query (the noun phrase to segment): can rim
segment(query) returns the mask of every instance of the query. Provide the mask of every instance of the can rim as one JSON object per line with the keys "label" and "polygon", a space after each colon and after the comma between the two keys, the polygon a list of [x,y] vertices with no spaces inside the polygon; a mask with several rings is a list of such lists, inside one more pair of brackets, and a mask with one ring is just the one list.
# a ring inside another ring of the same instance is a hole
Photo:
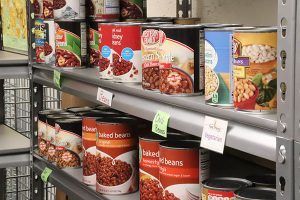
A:
{"label": "can rim", "polygon": [[136,121],[132,118],[128,117],[105,117],[107,118],[103,118],[96,120],[97,125],[98,124],[132,124]]}
{"label": "can rim", "polygon": [[251,187],[249,188],[245,188],[241,190],[239,190],[235,192],[234,193],[236,198],[239,198],[241,200],[269,200],[269,198],[265,197],[267,198],[261,197],[263,198],[259,197],[260,198],[253,197],[255,198],[251,197],[245,197],[245,192],[250,192],[258,194],[256,193],[262,191],[270,192],[274,193],[274,194],[276,198],[276,189],[272,188],[262,187]]}
{"label": "can rim", "polygon": [[189,141],[165,141],[160,143],[160,147],[171,149],[183,149],[181,150],[188,149],[200,149],[200,144],[199,142]]}
{"label": "can rim", "polygon": [[264,32],[277,32],[278,28],[276,27],[256,27],[253,29],[249,29],[245,30],[239,29],[234,30],[234,32],[244,32],[248,33],[246,32],[252,33],[259,32],[257,33]]}
{"label": "can rim", "polygon": [[[213,178],[206,180],[202,182],[204,188],[209,189],[220,191],[235,191],[243,188],[246,187],[252,186],[253,184],[252,182],[245,179],[229,177],[221,177],[219,178]],[[212,186],[208,185],[211,183],[220,182],[221,181],[235,181],[237,187],[223,187],[225,186],[221,187]]]}
{"label": "can rim", "polygon": [[200,29],[204,28],[204,26],[199,24],[168,24],[164,25],[159,25],[159,28],[166,29],[184,29],[182,28],[191,29],[196,28]]}
{"label": "can rim", "polygon": [[57,120],[54,122],[62,124],[76,122],[82,122],[82,118],[77,116],[77,118],[74,118],[60,119]]}
{"label": "can rim", "polygon": [[254,27],[248,26],[250,27],[230,27],[214,28],[205,28],[205,31],[214,32],[221,31],[219,32],[224,31],[233,31],[238,29],[241,30],[248,30],[255,29],[255,27]]}

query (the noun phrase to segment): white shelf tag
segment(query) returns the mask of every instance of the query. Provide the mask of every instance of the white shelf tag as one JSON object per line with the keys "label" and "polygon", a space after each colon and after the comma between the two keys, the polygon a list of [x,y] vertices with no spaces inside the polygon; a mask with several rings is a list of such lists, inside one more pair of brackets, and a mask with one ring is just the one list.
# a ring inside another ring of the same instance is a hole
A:
{"label": "white shelf tag", "polygon": [[226,136],[227,133],[228,121],[223,120],[207,116],[206,116],[204,121],[204,125],[203,130],[201,141],[201,147],[217,152],[223,154],[225,144]]}
{"label": "white shelf tag", "polygon": [[97,100],[102,103],[106,105],[111,107],[112,103],[113,95],[114,94],[101,88],[98,88],[97,96]]}

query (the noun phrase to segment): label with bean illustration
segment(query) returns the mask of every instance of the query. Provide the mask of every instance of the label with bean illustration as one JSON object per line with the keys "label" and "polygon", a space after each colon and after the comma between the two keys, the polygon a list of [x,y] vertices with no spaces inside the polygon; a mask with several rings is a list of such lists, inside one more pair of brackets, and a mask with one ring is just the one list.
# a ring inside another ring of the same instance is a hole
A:
{"label": "label with bean illustration", "polygon": [[159,47],[160,43],[159,36],[159,32],[158,28],[146,27],[141,29],[143,30],[141,38],[141,42],[142,46],[141,45],[142,55],[142,85],[143,89],[152,90],[159,90]]}
{"label": "label with bean illustration", "polygon": [[72,19],[70,20],[77,19],[85,19],[85,0],[54,0],[53,3],[54,3],[53,7],[54,11],[54,18],[57,19]]}
{"label": "label with bean illustration", "polygon": [[235,108],[241,110],[260,111],[275,110],[277,107],[277,54],[277,30],[272,28],[260,28],[252,30],[238,31],[234,32],[233,50],[234,60],[233,58],[234,74],[234,92],[233,99]]}
{"label": "label with bean illustration", "polygon": [[44,19],[53,19],[54,17],[53,2],[55,0],[43,0],[43,13]]}
{"label": "label with bean illustration", "polygon": [[232,31],[212,30],[205,30],[205,97],[206,103],[214,105],[223,106],[233,106],[233,99],[232,99],[234,83],[233,84],[232,61]]}
{"label": "label with bean illustration", "polygon": [[85,117],[82,122],[82,130],[83,152],[83,181],[85,184],[92,185],[96,185],[96,120],[95,118],[91,118]]}
{"label": "label with bean illustration", "polygon": [[86,56],[87,54],[86,49],[87,45],[86,38],[86,22],[62,22],[60,21],[55,24],[56,31],[55,35],[56,41],[56,60],[55,65],[58,67],[63,67],[63,68],[67,67],[71,68],[78,67],[83,67],[86,63]]}
{"label": "label with bean illustration", "polygon": [[38,122],[38,143],[39,155],[42,156],[46,156],[47,154],[47,149],[48,151],[46,139],[47,135],[47,124],[39,119]]}
{"label": "label with bean illustration", "polygon": [[93,21],[89,22],[89,49],[90,61],[90,65],[93,67],[99,66],[100,51],[99,48],[99,38],[98,23],[96,22],[91,22]]}
{"label": "label with bean illustration", "polygon": [[96,188],[97,192],[105,194],[125,194],[135,192],[138,188],[138,176],[137,172],[138,166],[138,159],[136,143],[137,141],[131,126],[133,126],[116,119],[117,122],[105,122],[105,120],[102,122],[97,121],[97,137],[96,146],[97,150],[96,155]]}
{"label": "label with bean illustration", "polygon": [[145,17],[145,13],[143,9],[145,7],[143,6],[144,0],[122,0],[120,1],[121,17],[123,19],[142,19]]}
{"label": "label with bean illustration", "polygon": [[120,1],[118,0],[88,0],[88,5],[89,17],[93,19],[104,21],[109,20],[114,20],[112,19],[119,20],[120,14]]}
{"label": "label with bean illustration", "polygon": [[44,21],[45,27],[45,42],[44,47],[45,59],[45,63],[50,65],[54,65],[55,63],[55,25],[54,21],[46,20]]}
{"label": "label with bean illustration", "polygon": [[44,20],[40,19],[36,20],[35,21],[35,42],[36,58],[36,62],[39,63],[44,63],[45,61],[45,54],[44,50],[45,40],[45,27]]}
{"label": "label with bean illustration", "polygon": [[112,63],[113,59],[112,40],[112,30],[114,26],[111,24],[100,24],[98,25],[99,37],[99,45],[100,55],[99,60],[100,74],[100,78],[109,80],[113,79],[113,67]]}
{"label": "label with bean illustration", "polygon": [[138,25],[118,25],[118,24],[113,27],[112,32],[112,38],[113,60],[113,68],[114,80],[118,82],[133,82],[140,83],[142,80],[142,71],[141,42],[140,37],[141,31],[141,27]]}

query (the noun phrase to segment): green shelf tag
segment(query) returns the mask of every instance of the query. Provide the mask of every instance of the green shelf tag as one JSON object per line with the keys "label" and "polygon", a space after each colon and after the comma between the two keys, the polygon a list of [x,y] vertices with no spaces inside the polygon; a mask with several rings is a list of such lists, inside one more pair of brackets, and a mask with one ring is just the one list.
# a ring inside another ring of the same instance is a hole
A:
{"label": "green shelf tag", "polygon": [[48,182],[48,179],[52,172],[52,170],[50,168],[46,167],[43,171],[41,175],[41,179],[46,183]]}
{"label": "green shelf tag", "polygon": [[56,70],[54,70],[53,79],[54,85],[59,88],[61,88],[61,72]]}
{"label": "green shelf tag", "polygon": [[158,111],[155,116],[152,125],[152,132],[156,133],[157,134],[167,138],[167,129],[170,116],[168,113],[160,111]]}

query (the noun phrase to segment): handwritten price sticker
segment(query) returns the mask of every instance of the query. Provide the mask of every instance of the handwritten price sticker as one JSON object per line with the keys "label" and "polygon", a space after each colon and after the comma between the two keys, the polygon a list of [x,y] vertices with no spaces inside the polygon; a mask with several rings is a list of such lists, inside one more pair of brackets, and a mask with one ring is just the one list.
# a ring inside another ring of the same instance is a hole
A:
{"label": "handwritten price sticker", "polygon": [[113,95],[113,93],[107,91],[101,88],[98,88],[97,96],[97,100],[106,105],[111,107],[112,103]]}
{"label": "handwritten price sticker", "polygon": [[168,113],[160,111],[158,111],[157,114],[156,114],[152,124],[152,132],[156,133],[157,134],[167,138],[167,129],[170,116]]}
{"label": "handwritten price sticker", "polygon": [[49,176],[51,175],[52,171],[50,168],[46,167],[43,171],[41,175],[41,180],[42,178],[43,182],[47,183],[48,181]]}
{"label": "handwritten price sticker", "polygon": [[54,70],[53,79],[54,85],[59,88],[61,88],[61,72],[56,70]]}
{"label": "handwritten price sticker", "polygon": [[201,147],[217,152],[223,154],[225,143],[227,133],[228,121],[223,120],[207,116],[206,116],[204,121],[204,125],[203,130],[201,141]]}

